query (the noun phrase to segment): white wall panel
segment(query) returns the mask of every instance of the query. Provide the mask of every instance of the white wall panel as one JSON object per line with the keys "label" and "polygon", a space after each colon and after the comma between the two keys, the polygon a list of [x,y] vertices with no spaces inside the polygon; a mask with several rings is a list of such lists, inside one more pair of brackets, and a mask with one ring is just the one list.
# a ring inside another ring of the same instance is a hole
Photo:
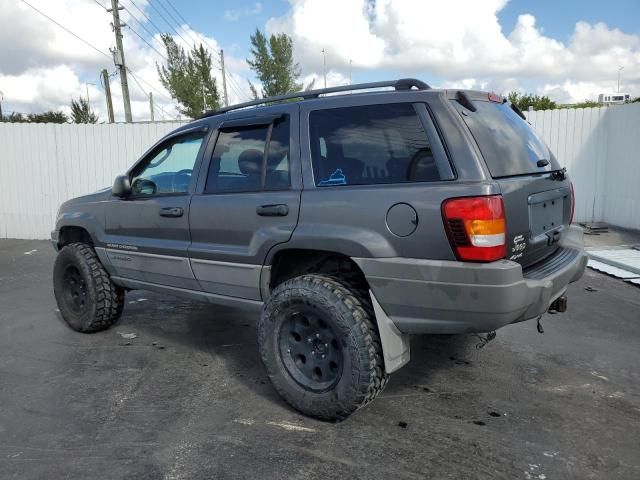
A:
{"label": "white wall panel", "polygon": [[[182,122],[82,125],[26,124],[0,123],[0,238],[48,238],[59,206],[63,201],[111,185],[115,176],[127,170],[147,148],[164,135],[179,126]],[[576,190],[576,221],[605,221],[622,227],[640,229],[640,104],[603,108],[571,109],[525,112],[532,125],[542,136],[563,166],[567,167]]]}
{"label": "white wall panel", "polygon": [[49,237],[60,204],[70,198],[89,193],[111,185],[116,175],[122,173],[134,163],[145,150],[167,133],[185,122],[83,125],[29,124],[0,123],[0,238],[40,239]]}

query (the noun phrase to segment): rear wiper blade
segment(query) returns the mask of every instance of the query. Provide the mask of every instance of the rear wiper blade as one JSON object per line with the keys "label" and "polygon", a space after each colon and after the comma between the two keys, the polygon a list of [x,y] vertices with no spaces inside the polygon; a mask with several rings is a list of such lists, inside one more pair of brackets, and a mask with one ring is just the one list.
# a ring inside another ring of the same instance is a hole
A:
{"label": "rear wiper blade", "polygon": [[459,90],[456,94],[456,100],[463,106],[469,110],[473,112],[475,112],[477,109],[465,92]]}
{"label": "rear wiper blade", "polygon": [[510,105],[512,110],[519,116],[524,120],[527,121],[527,119],[523,113],[515,104],[511,103]]}

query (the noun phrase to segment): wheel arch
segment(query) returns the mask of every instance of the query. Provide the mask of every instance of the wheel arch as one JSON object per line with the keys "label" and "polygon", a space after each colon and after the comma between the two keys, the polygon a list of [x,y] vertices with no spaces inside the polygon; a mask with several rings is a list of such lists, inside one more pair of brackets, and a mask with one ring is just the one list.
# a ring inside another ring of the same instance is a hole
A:
{"label": "wheel arch", "polygon": [[261,277],[262,298],[265,302],[275,287],[288,279],[301,275],[311,273],[323,273],[337,277],[346,276],[351,284],[355,286],[359,293],[370,305],[370,313],[373,317],[380,337],[384,360],[385,371],[390,374],[405,365],[410,359],[410,340],[408,335],[401,333],[380,305],[371,290],[365,275],[356,262],[349,256],[339,252],[324,250],[290,248],[277,251],[271,258],[270,265],[263,267]]}
{"label": "wheel arch", "polygon": [[72,225],[65,225],[59,228],[58,247],[60,249],[71,243],[85,243],[92,246],[95,246],[94,240],[88,230],[82,226]]}
{"label": "wheel arch", "polygon": [[361,269],[351,257],[340,252],[327,250],[292,248],[278,250],[271,256],[269,264],[263,268],[263,273],[267,278],[261,280],[262,285],[268,290],[262,294],[268,294],[279,284],[293,277],[307,273],[346,274],[362,288],[368,290],[369,286]]}

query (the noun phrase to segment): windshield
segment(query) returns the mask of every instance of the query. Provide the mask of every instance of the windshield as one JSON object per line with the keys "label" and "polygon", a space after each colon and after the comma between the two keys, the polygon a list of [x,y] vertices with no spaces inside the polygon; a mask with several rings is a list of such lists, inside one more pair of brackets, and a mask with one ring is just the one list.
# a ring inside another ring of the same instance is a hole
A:
{"label": "windshield", "polygon": [[[495,178],[536,173],[540,173],[561,169],[558,163],[545,144],[528,124],[511,107],[509,103],[500,103],[474,100],[473,105],[477,108],[476,112],[466,110],[462,116],[475,139],[482,153],[491,174]],[[549,164],[542,162],[544,166],[538,167],[538,160],[547,160]]]}

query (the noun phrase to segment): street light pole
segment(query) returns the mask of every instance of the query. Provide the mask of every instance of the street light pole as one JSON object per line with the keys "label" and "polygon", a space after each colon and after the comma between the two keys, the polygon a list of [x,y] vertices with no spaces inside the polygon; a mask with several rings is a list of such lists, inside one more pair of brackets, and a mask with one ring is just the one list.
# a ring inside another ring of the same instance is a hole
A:
{"label": "street light pole", "polygon": [[624,68],[624,66],[620,66],[618,69],[618,86],[617,91],[619,94],[620,90],[620,82],[621,72]]}
{"label": "street light pole", "polygon": [[96,84],[88,82],[85,82],[86,92],[87,99],[87,103],[89,107],[90,110],[91,108],[91,106],[90,99],[88,85],[96,86]]}
{"label": "street light pole", "polygon": [[323,70],[324,84],[324,88],[327,88],[326,79],[326,52],[324,48],[322,49],[323,59]]}

